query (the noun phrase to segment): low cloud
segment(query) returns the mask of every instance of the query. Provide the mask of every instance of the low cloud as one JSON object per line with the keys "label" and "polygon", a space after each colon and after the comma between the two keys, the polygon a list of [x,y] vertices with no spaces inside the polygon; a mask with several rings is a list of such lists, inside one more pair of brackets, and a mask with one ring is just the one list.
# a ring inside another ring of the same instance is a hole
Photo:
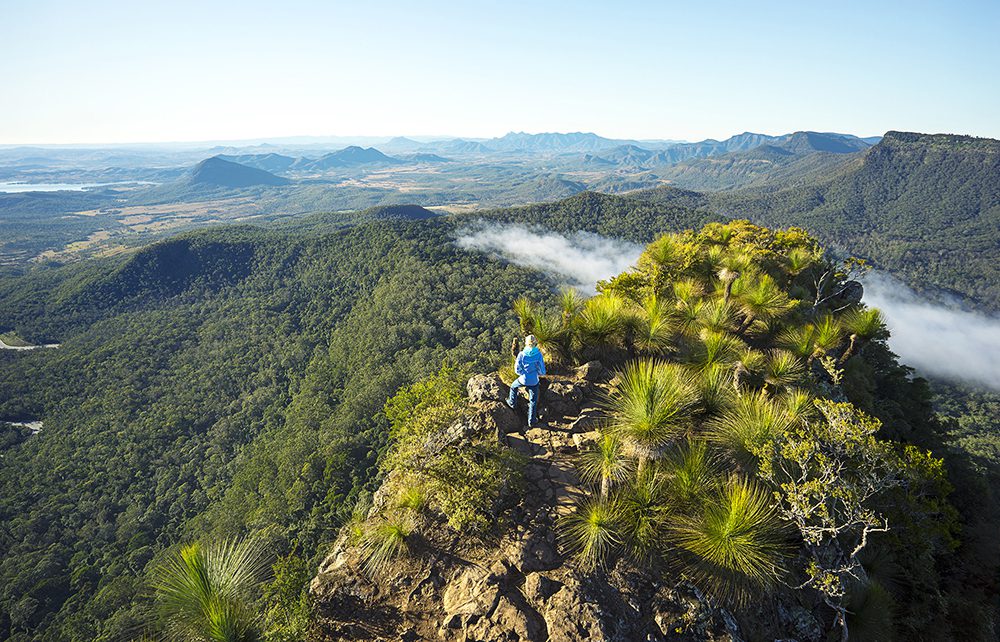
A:
{"label": "low cloud", "polygon": [[484,225],[461,231],[457,241],[459,247],[497,254],[516,264],[540,270],[550,275],[557,281],[574,287],[582,292],[594,293],[597,280],[606,279],[625,271],[634,265],[644,248],[640,245],[587,232],[577,232],[565,235],[539,228],[531,228],[521,225]]}
{"label": "low cloud", "polygon": [[955,381],[965,381],[980,384],[995,390],[1000,390],[1000,319],[960,309],[957,305],[933,303],[921,297],[897,280],[882,273],[873,273],[865,276],[865,303],[882,310],[891,334],[889,345],[901,358],[902,362],[915,368],[923,373]]}

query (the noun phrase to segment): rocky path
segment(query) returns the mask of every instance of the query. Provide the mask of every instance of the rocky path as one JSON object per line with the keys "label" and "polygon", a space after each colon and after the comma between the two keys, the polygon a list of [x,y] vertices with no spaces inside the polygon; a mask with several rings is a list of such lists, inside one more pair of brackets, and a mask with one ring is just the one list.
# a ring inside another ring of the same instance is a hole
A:
{"label": "rocky path", "polygon": [[557,379],[551,381],[541,403],[543,425],[518,433],[508,433],[505,439],[508,446],[530,458],[525,469],[526,481],[534,487],[527,495],[527,507],[536,511],[535,518],[547,517],[550,522],[569,514],[589,492],[582,485],[576,470],[575,459],[580,450],[599,437],[597,428],[604,415],[594,398],[599,386],[606,389],[607,385],[581,381],[575,382]]}

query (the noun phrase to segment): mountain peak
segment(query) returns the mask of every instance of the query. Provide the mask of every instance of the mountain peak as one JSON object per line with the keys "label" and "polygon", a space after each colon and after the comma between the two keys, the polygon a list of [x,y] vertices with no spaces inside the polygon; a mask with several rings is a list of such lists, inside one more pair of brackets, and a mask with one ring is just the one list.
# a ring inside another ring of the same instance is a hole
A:
{"label": "mountain peak", "polygon": [[287,179],[277,176],[266,171],[227,160],[218,156],[214,156],[200,162],[193,168],[188,177],[188,181],[192,184],[203,184],[234,188],[246,187],[258,185],[285,185],[291,182]]}

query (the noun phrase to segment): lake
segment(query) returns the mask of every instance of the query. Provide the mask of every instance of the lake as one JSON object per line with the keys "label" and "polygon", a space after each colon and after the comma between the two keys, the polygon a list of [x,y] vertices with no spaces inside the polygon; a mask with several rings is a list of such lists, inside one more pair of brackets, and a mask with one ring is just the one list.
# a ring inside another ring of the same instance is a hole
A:
{"label": "lake", "polygon": [[10,183],[0,182],[0,193],[48,192],[59,191],[82,191],[95,188],[121,185],[154,184],[144,181],[130,181],[128,182],[104,183],[82,183],[78,184],[58,183],[24,183],[16,182]]}

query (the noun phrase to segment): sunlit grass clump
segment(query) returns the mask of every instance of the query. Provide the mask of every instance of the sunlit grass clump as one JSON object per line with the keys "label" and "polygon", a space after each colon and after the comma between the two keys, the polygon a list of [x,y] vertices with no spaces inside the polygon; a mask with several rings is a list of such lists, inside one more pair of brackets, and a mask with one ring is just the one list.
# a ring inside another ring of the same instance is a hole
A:
{"label": "sunlit grass clump", "polygon": [[718,597],[739,602],[745,601],[753,591],[772,587],[783,573],[782,563],[787,552],[787,529],[774,509],[771,494],[751,481],[735,477],[728,480],[709,498],[695,514],[675,517],[669,530],[672,543],[682,551],[683,568],[701,585],[709,589]]}
{"label": "sunlit grass clump", "polygon": [[269,559],[259,541],[230,539],[205,545],[197,543],[187,545],[171,556],[154,571],[152,582],[156,606],[166,638],[180,642],[251,642],[258,639],[259,634],[257,613],[252,607],[256,591],[266,577],[269,569]]}

